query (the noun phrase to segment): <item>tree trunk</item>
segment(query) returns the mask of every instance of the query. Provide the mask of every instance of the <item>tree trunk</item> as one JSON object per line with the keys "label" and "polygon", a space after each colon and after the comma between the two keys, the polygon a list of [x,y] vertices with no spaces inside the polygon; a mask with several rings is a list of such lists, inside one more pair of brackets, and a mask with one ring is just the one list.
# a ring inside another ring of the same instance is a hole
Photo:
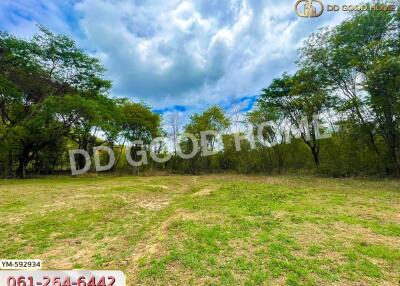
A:
{"label": "tree trunk", "polygon": [[319,160],[319,156],[318,153],[317,153],[313,151],[313,155],[314,161],[316,165],[317,169],[318,168],[320,164]]}
{"label": "tree trunk", "polygon": [[319,155],[319,149],[317,145],[313,145],[315,146],[310,146],[311,151],[313,156],[314,162],[317,168],[318,168],[320,164]]}
{"label": "tree trunk", "polygon": [[30,156],[30,148],[28,147],[24,147],[22,153],[19,157],[19,164],[16,173],[17,177],[21,178],[25,178],[26,176],[26,168],[28,164],[32,159],[34,157]]}
{"label": "tree trunk", "polygon": [[389,156],[391,159],[394,166],[394,170],[393,171],[394,175],[399,176],[400,172],[400,167],[399,156],[396,144],[396,139],[394,135],[392,134],[390,134],[394,136],[390,136],[389,134],[388,142]]}
{"label": "tree trunk", "polygon": [[17,177],[21,178],[22,179],[26,177],[26,158],[22,157],[19,159],[19,163],[16,173]]}
{"label": "tree trunk", "polygon": [[14,176],[13,169],[14,164],[13,155],[11,151],[9,153],[8,173],[8,176],[12,178]]}

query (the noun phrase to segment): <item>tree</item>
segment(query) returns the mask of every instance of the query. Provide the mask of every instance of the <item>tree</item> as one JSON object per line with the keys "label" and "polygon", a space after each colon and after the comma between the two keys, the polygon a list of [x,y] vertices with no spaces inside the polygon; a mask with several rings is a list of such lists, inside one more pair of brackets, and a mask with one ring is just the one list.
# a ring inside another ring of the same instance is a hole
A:
{"label": "tree", "polygon": [[367,83],[367,89],[370,95],[370,104],[377,117],[377,124],[379,129],[384,136],[387,148],[388,160],[392,164],[391,168],[397,175],[400,174],[400,155],[399,151],[400,141],[400,56],[392,57],[388,56],[376,61],[374,67],[368,72]]}
{"label": "tree", "polygon": [[[288,153],[288,146],[285,142],[286,131],[289,126],[290,121],[284,115],[281,109],[275,106],[266,103],[265,101],[259,100],[254,109],[250,111],[247,115],[248,122],[252,125],[254,131],[265,122],[274,122],[276,128],[269,127],[263,129],[263,138],[268,138],[270,142],[274,142],[274,146],[271,146],[270,150],[263,152],[264,147],[261,143],[258,149],[265,161],[268,160],[269,168],[265,168],[266,170],[272,168],[276,164],[279,173],[283,170],[286,157]],[[270,155],[269,161],[265,155]]]}
{"label": "tree", "polygon": [[[102,79],[105,70],[100,64],[99,60],[85,54],[82,50],[78,49],[73,41],[64,36],[55,35],[43,27],[39,27],[39,33],[30,40],[19,39],[6,33],[0,33],[0,92],[1,129],[2,135],[0,139],[2,145],[13,146],[8,152],[12,162],[14,157],[18,160],[17,175],[24,178],[27,165],[40,154],[40,152],[48,147],[59,143],[60,138],[66,139],[72,129],[78,129],[85,130],[82,124],[90,122],[89,126],[95,122],[101,122],[97,116],[103,116],[96,109],[106,103],[111,104],[107,96],[107,92],[111,85],[109,81]],[[13,161],[9,166],[12,174]],[[87,127],[87,131],[92,127]]]}
{"label": "tree", "polygon": [[[132,144],[131,148],[128,150],[133,154],[133,158],[136,162],[138,159],[136,154],[140,149],[145,148],[145,145],[149,145],[152,140],[161,134],[160,126],[161,122],[160,115],[152,112],[149,106],[139,103],[134,103],[126,99],[121,99],[118,104],[118,107],[120,111],[120,116],[119,121],[121,133],[123,138]],[[133,141],[142,141],[142,144],[137,144]],[[136,172],[139,173],[139,168],[135,168]]]}
{"label": "tree", "polygon": [[125,138],[130,141],[141,140],[146,144],[150,143],[152,139],[160,135],[160,127],[161,119],[159,115],[151,111],[150,107],[144,104],[140,103],[134,103],[124,98],[118,105],[120,109],[121,114],[120,121],[122,133]]}
{"label": "tree", "polygon": [[316,129],[313,120],[314,115],[318,115],[332,108],[334,102],[333,98],[329,96],[324,83],[325,79],[323,75],[312,69],[301,69],[293,76],[285,74],[280,78],[274,80],[268,88],[264,89],[258,102],[258,108],[265,113],[269,113],[272,120],[288,120],[300,135],[301,139],[309,148],[312,154],[316,166],[318,167],[320,162],[319,157],[320,147]]}
{"label": "tree", "polygon": [[309,37],[301,51],[301,56],[298,62],[301,67],[311,67],[325,76],[327,84],[331,93],[338,98],[336,109],[339,113],[349,113],[341,122],[347,121],[346,126],[352,126],[354,133],[361,134],[360,145],[365,141],[376,154],[378,162],[383,162],[388,173],[391,168],[386,151],[382,149],[380,142],[382,137],[388,147],[391,143],[387,142],[389,138],[379,122],[382,117],[382,109],[376,107],[371,99],[371,90],[367,88],[367,80],[377,65],[382,67],[381,62],[382,58],[399,56],[399,13],[383,11],[363,11],[354,13],[350,18],[332,29],[324,29]]}
{"label": "tree", "polygon": [[[201,113],[192,115],[189,123],[185,127],[185,133],[193,134],[197,139],[201,138],[201,132],[206,131],[212,131],[218,134],[222,135],[221,133],[227,128],[229,127],[230,123],[229,119],[225,115],[222,109],[218,106],[212,106]],[[210,135],[206,135],[206,140],[207,148],[211,150],[215,150],[217,140],[216,136]],[[198,153],[194,158],[190,159],[190,164],[189,168],[192,173],[195,173],[201,160]],[[192,142],[188,140],[182,146],[185,152],[189,153],[193,150],[193,146]],[[202,161],[204,161],[208,168],[210,165],[211,161],[206,158]],[[202,142],[198,141],[198,145],[200,146]]]}

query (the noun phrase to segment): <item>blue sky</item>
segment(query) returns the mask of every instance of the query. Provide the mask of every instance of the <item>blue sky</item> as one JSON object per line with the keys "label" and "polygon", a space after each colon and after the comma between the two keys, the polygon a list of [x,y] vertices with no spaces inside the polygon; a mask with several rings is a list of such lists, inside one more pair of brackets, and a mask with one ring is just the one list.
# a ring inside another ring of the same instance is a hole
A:
{"label": "blue sky", "polygon": [[[344,12],[336,13],[325,13],[318,18],[308,19],[297,17],[293,9],[295,1],[275,0],[137,0],[70,0],[56,1],[34,0],[0,0],[0,28],[22,37],[30,37],[36,32],[36,24],[40,23],[55,32],[69,35],[87,52],[100,58],[107,69],[106,77],[113,81],[112,96],[121,96],[148,103],[155,110],[161,113],[179,112],[186,113],[199,110],[211,104],[220,104],[228,111],[234,102],[241,104],[242,112],[250,109],[261,89],[269,84],[271,80],[286,71],[291,72],[295,70],[294,62],[297,57],[297,51],[304,39],[320,27],[337,24],[347,16]],[[331,1],[338,5],[345,0]]]}

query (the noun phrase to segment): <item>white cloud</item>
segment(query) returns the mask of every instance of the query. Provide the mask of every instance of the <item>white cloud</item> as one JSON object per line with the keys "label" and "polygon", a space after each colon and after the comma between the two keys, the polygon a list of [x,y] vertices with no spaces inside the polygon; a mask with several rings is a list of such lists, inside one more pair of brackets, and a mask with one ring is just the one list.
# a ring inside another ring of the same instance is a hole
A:
{"label": "white cloud", "polygon": [[41,24],[46,26],[58,33],[67,34],[71,36],[76,36],[70,24],[69,20],[71,21],[74,15],[68,15],[69,9],[67,9],[75,4],[76,0],[54,1],[30,0],[2,0],[0,3],[0,27],[16,35],[28,38],[35,34],[37,30],[36,25]]}
{"label": "white cloud", "polygon": [[85,49],[101,58],[108,71],[107,76],[114,80],[113,96],[126,96],[150,103],[153,107],[161,109],[175,105],[188,105],[194,108],[214,103],[229,103],[234,96],[238,98],[256,94],[275,77],[286,71],[293,71],[296,52],[301,42],[306,36],[322,26],[337,23],[346,16],[342,13],[324,13],[321,17],[314,19],[306,19],[298,18],[293,11],[294,1],[262,0],[132,0],[128,1],[116,0],[70,0],[63,2],[41,1],[3,0],[0,4],[0,26],[4,27],[15,34],[27,36],[32,35],[35,23],[40,23],[59,33],[64,33],[74,37]]}
{"label": "white cloud", "polygon": [[186,105],[201,105],[223,101],[233,96],[241,96],[257,94],[262,87],[268,84],[271,79],[284,71],[293,69],[297,49],[302,39],[318,27],[333,20],[328,16],[323,20],[297,18],[294,13],[292,1],[208,0],[178,1],[155,0],[150,2],[140,1],[105,1],[85,0],[76,7],[82,15],[81,25],[87,38],[98,50],[109,70],[109,74],[115,82],[113,93],[122,96],[129,96],[147,101],[154,106],[160,108],[175,104]]}

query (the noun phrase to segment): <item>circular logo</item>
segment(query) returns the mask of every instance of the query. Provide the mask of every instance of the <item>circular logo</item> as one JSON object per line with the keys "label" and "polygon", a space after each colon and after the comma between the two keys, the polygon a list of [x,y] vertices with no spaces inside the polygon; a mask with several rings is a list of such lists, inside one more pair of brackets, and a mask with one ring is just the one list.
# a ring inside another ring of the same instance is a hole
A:
{"label": "circular logo", "polygon": [[296,14],[300,17],[304,17],[309,18],[314,17],[318,17],[322,14],[324,10],[324,6],[321,0],[298,0],[295,5],[295,10]]}

